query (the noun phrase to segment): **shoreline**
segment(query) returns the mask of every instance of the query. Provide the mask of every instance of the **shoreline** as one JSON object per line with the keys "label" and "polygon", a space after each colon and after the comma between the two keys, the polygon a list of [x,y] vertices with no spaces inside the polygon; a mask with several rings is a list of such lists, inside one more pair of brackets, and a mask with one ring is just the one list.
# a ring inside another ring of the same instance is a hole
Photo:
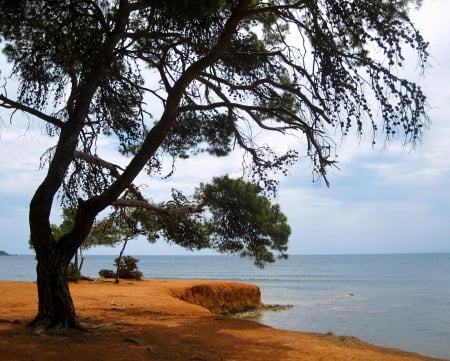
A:
{"label": "shoreline", "polygon": [[129,353],[133,351],[133,360],[202,360],[207,361],[234,360],[281,360],[285,361],[331,359],[341,361],[352,359],[379,361],[421,360],[428,361],[439,359],[399,350],[372,345],[351,336],[337,336],[330,334],[318,334],[276,329],[246,319],[226,317],[220,313],[232,313],[257,307],[264,309],[258,286],[246,283],[210,280],[148,280],[138,281],[122,280],[119,285],[101,279],[93,281],[82,281],[69,285],[80,321],[96,326],[89,333],[70,330],[61,335],[47,336],[30,336],[30,330],[26,325],[35,315],[37,307],[37,296],[34,282],[16,281],[0,281],[0,352],[6,359],[19,361],[32,360],[36,361],[70,359],[76,354],[78,360],[124,360],[129,358]]}

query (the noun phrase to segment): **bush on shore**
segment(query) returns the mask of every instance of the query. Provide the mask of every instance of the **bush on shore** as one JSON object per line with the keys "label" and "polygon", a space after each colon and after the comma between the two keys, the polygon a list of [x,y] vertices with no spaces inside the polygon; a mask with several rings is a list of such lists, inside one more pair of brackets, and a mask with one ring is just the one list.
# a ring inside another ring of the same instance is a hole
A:
{"label": "bush on shore", "polygon": [[137,264],[139,260],[131,256],[124,256],[119,259],[119,257],[115,259],[115,266],[118,271],[114,272],[113,270],[101,269],[99,272],[100,277],[105,278],[112,278],[131,279],[140,280],[143,278],[143,274],[138,268]]}

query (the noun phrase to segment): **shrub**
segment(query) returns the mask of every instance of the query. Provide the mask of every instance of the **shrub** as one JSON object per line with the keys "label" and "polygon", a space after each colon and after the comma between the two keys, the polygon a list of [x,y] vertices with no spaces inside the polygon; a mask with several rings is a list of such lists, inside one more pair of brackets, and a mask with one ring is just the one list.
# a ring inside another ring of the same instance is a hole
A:
{"label": "shrub", "polygon": [[103,269],[102,268],[99,272],[100,277],[107,278],[115,278],[115,273],[111,270]]}
{"label": "shrub", "polygon": [[[119,270],[119,278],[128,279],[132,279],[141,280],[143,276],[143,273],[138,270],[138,268],[137,264],[139,260],[133,257],[129,256],[124,256],[120,259]],[[117,267],[120,258],[116,258],[115,261],[115,266]]]}
{"label": "shrub", "polygon": [[[115,264],[116,270],[119,263],[119,278],[126,279],[132,279],[141,280],[143,277],[143,273],[138,270],[137,264],[139,260],[133,257],[129,256],[123,256],[120,260],[120,264],[119,261],[119,257],[115,259]],[[117,273],[111,270],[103,269],[99,271],[100,277],[107,278],[116,278]]]}

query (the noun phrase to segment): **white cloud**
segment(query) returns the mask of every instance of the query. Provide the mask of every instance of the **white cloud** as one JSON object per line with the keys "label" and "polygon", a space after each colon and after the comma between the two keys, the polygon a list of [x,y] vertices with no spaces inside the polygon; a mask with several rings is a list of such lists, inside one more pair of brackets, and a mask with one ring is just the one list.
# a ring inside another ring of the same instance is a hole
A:
{"label": "white cloud", "polygon": [[17,193],[21,194],[28,191],[32,187],[37,185],[45,173],[39,170],[40,158],[45,151],[52,145],[52,141],[38,131],[31,128],[27,129],[13,122],[13,126],[4,127],[0,131],[0,160],[1,192],[8,193]]}
{"label": "white cloud", "polygon": [[353,253],[435,251],[450,250],[447,240],[448,223],[447,216],[426,201],[426,197],[414,197],[392,200],[386,197],[379,200],[367,199],[352,201],[346,197],[338,198],[333,190],[318,190],[289,188],[281,191],[280,202],[284,205],[283,210],[288,214],[293,233],[290,248],[290,253]]}

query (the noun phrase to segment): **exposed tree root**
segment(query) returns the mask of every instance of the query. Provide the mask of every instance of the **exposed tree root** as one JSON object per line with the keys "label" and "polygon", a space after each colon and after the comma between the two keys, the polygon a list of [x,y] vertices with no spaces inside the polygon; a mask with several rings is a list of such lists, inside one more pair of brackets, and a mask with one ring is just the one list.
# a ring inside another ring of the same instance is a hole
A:
{"label": "exposed tree root", "polygon": [[59,322],[55,324],[47,319],[38,318],[33,321],[29,324],[32,328],[32,335],[42,336],[49,335],[67,335],[68,332],[73,330],[87,332],[94,329],[101,327],[103,325],[93,325],[86,322],[82,322],[77,319],[67,320],[63,322]]}

